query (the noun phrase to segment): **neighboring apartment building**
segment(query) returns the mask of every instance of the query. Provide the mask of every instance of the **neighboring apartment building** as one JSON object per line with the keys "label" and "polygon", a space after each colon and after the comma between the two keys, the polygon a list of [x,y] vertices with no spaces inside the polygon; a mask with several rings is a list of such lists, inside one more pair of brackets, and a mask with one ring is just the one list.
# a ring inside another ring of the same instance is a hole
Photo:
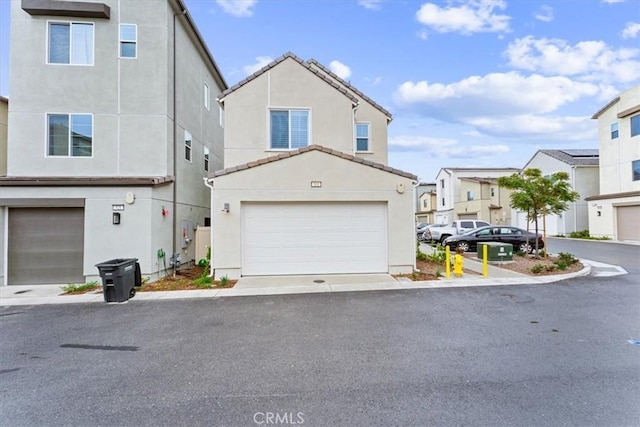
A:
{"label": "neighboring apartment building", "polygon": [[[538,150],[522,169],[538,168],[544,177],[559,172],[564,172],[568,174],[570,187],[581,195],[577,200],[571,203],[570,202],[566,211],[558,215],[547,215],[545,219],[538,221],[538,228],[542,233],[543,223],[546,230],[546,235],[567,235],[573,231],[589,230],[588,215],[586,198],[599,193],[599,154],[598,149],[564,149],[560,150]],[[522,228],[527,228],[526,213],[514,211],[514,224]]]}
{"label": "neighboring apartment building", "polygon": [[[500,219],[506,218],[510,213],[502,214],[510,209],[508,203],[504,204],[503,192],[499,191],[497,185],[488,184],[491,179],[518,173],[521,169],[513,168],[441,168],[436,177],[437,209],[435,215],[435,223],[448,224],[455,220],[462,219],[480,219],[489,222],[495,221],[495,215]],[[464,190],[461,178],[474,178],[476,181],[465,181]],[[485,181],[485,187],[488,191],[482,191],[481,179]],[[479,202],[480,198],[485,199],[485,204]],[[491,196],[491,188],[493,188],[493,196]],[[490,208],[493,203],[496,208]]]}
{"label": "neighboring apartment building", "polygon": [[510,199],[511,191],[507,189],[499,187],[498,183],[496,178],[460,177],[460,190],[461,200],[454,202],[454,212],[458,219],[462,220],[467,219],[480,219],[495,225],[504,225],[511,224],[511,216]]}
{"label": "neighboring apartment building", "polygon": [[587,197],[589,225],[590,234],[594,236],[603,236],[619,240],[627,240],[640,241],[640,229],[638,225],[640,217],[640,84],[622,93],[591,117],[598,120],[599,160],[599,194]]}
{"label": "neighboring apartment building", "polygon": [[414,187],[417,176],[387,166],[387,126],[391,119],[390,113],[351,85],[314,60],[305,61],[289,52],[218,96],[224,108],[225,152],[225,169],[210,175],[209,183],[212,187],[212,268],[216,276],[233,278],[255,275],[297,275],[351,273],[411,273],[415,265]]}
{"label": "neighboring apartment building", "polygon": [[435,213],[437,205],[437,196],[435,186],[435,184],[427,184],[420,187],[420,193],[418,200],[418,206],[416,212],[416,223],[424,223],[431,224],[435,223]]}
{"label": "neighboring apartment building", "polygon": [[196,225],[209,222],[210,194],[202,180],[209,172],[223,167],[223,131],[219,107],[212,96],[228,88],[213,58],[181,0],[105,0],[93,1],[11,0],[10,72],[11,76],[6,177],[0,178],[0,230],[6,230],[0,251],[0,284],[76,283],[99,279],[95,264],[116,258],[138,258],[143,275],[155,278],[171,264],[172,254],[180,254],[181,263],[194,259],[193,234]]}

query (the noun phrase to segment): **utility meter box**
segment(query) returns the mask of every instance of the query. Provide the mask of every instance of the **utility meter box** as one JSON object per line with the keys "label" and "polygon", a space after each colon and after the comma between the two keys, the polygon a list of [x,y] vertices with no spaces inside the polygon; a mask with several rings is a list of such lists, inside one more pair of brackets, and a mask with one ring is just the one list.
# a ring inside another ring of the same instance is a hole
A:
{"label": "utility meter box", "polygon": [[485,242],[481,243],[478,243],[477,257],[483,260],[484,246],[488,247],[487,248],[487,257],[489,262],[513,261],[513,245],[508,243],[492,242]]}

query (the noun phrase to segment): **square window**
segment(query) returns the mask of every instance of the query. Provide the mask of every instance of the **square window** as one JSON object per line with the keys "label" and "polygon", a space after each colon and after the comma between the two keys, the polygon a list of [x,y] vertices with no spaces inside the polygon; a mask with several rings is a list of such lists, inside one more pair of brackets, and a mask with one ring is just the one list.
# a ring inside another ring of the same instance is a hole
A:
{"label": "square window", "polygon": [[618,138],[619,134],[618,127],[618,123],[616,122],[614,123],[612,123],[610,127],[611,133],[611,139],[615,139]]}
{"label": "square window", "polygon": [[94,57],[94,23],[50,22],[48,26],[48,63],[53,64],[88,65],[93,65]]}
{"label": "square window", "polygon": [[270,133],[271,137],[270,144],[270,149],[275,149],[290,150],[305,147],[309,145],[309,110],[272,110],[270,113],[270,122],[271,128]]}
{"label": "square window", "polygon": [[74,157],[92,157],[93,117],[91,114],[47,114],[47,127],[48,131],[47,142],[47,156]]}
{"label": "square window", "polygon": [[185,130],[184,138],[185,142],[185,160],[191,162],[192,156],[192,136],[189,132]]}
{"label": "square window", "polygon": [[636,161],[632,161],[632,180],[635,181],[640,181],[640,160],[634,160]]}
{"label": "square window", "polygon": [[137,58],[137,25],[133,24],[120,24],[120,58]]}
{"label": "square window", "polygon": [[360,151],[362,152],[369,151],[370,127],[370,123],[356,123],[356,151]]}
{"label": "square window", "polygon": [[631,137],[637,136],[640,135],[640,115],[635,115],[637,116],[632,116],[630,120],[631,133]]}

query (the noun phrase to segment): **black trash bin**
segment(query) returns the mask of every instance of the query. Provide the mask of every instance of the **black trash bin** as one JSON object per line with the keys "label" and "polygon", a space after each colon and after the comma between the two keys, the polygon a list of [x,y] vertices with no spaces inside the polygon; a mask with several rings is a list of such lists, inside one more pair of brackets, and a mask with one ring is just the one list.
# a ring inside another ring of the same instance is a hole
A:
{"label": "black trash bin", "polygon": [[124,302],[135,295],[136,275],[136,270],[137,258],[130,258],[128,259],[113,259],[96,265],[99,271],[102,280],[103,290],[103,294],[105,302]]}

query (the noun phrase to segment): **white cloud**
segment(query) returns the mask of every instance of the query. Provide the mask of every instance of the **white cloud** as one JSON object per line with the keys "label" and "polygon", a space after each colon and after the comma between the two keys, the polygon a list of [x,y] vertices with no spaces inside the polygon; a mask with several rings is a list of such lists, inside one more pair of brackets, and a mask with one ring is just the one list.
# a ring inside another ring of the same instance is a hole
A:
{"label": "white cloud", "polygon": [[509,25],[510,17],[506,15],[495,13],[494,10],[504,10],[507,3],[503,0],[469,0],[457,6],[451,6],[441,7],[436,4],[430,3],[423,4],[416,14],[417,20],[421,23],[440,33],[455,32],[467,35],[482,32],[505,32],[510,31]]}
{"label": "white cloud", "polygon": [[255,64],[248,65],[243,67],[243,71],[246,75],[250,75],[264,67],[274,61],[272,57],[266,56],[260,56],[255,58],[256,60]]}
{"label": "white cloud", "polygon": [[604,3],[612,4],[617,3],[621,3],[625,1],[626,0],[600,0]]}
{"label": "white cloud", "polygon": [[427,40],[428,38],[428,31],[424,29],[421,29],[416,33],[417,37],[423,40]]}
{"label": "white cloud", "polygon": [[445,138],[435,138],[423,136],[398,136],[390,139],[389,144],[390,151],[400,151],[421,152],[430,156],[434,156],[442,158],[472,158],[491,157],[497,154],[509,152],[509,147],[505,145],[460,145],[457,140]]}
{"label": "white cloud", "polygon": [[256,4],[257,4],[257,0],[216,0],[216,2],[225,12],[237,17],[249,17],[253,15],[253,10]]}
{"label": "white cloud", "polygon": [[549,22],[553,20],[554,18],[554,12],[553,8],[547,5],[544,5],[540,7],[540,8],[536,14],[535,13],[535,18],[541,21],[545,22]]}
{"label": "white cloud", "polygon": [[511,42],[505,52],[508,59],[508,65],[517,68],[546,74],[572,76],[578,76],[581,80],[592,81],[600,81],[604,83],[636,81],[640,73],[640,49],[613,48],[601,41],[583,41],[570,46],[565,40],[555,39],[535,39],[532,35]]}
{"label": "white cloud", "polygon": [[574,142],[597,140],[597,130],[589,116],[547,116],[525,115],[515,115],[507,119],[492,117],[480,117],[469,119],[466,124],[474,126],[478,131],[486,135],[504,138],[521,138],[536,139],[545,142],[561,141]]}
{"label": "white cloud", "polygon": [[344,80],[348,79],[351,75],[351,71],[349,67],[342,63],[338,61],[334,60],[329,65],[329,69],[335,74],[339,77]]}
{"label": "white cloud", "polygon": [[413,82],[409,81],[400,85],[394,94],[394,100],[399,106],[416,110],[430,116],[448,119],[466,117],[482,117],[487,115],[506,116],[521,114],[539,114],[551,112],[566,104],[587,96],[597,96],[600,88],[594,84],[577,82],[563,76],[549,77],[538,75],[524,76],[516,72],[494,73],[483,76],[472,76],[451,84],[431,83],[425,81]]}
{"label": "white cloud", "polygon": [[622,39],[637,38],[640,33],[640,23],[638,22],[628,22],[625,27],[621,35]]}
{"label": "white cloud", "polygon": [[358,5],[370,10],[377,10],[381,9],[383,0],[358,0]]}

